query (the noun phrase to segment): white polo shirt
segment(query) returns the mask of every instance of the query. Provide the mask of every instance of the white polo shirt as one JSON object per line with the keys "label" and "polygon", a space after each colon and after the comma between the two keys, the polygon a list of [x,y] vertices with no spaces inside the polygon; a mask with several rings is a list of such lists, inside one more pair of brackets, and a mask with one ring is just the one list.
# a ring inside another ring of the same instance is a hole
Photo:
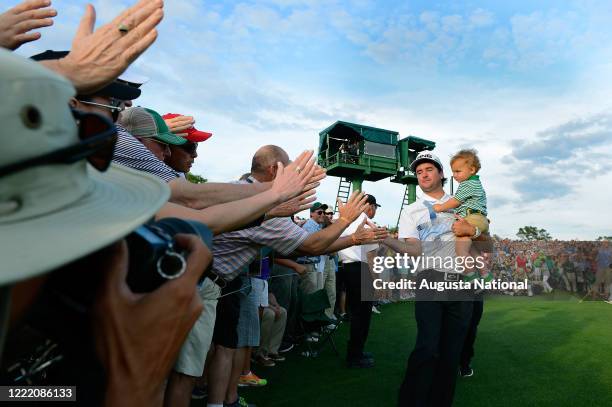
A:
{"label": "white polo shirt", "polygon": [[[367,253],[374,250],[377,250],[379,246],[376,242],[371,244],[351,246],[338,252],[340,262],[344,263],[363,262],[367,263]],[[349,225],[341,235],[341,237],[349,236],[354,233],[367,216],[364,212],[354,222]],[[366,229],[370,227],[365,224]]]}
{"label": "white polo shirt", "polygon": [[[419,240],[423,242],[422,247],[424,257],[430,257],[432,262],[434,258],[445,259],[456,256],[454,243],[455,237],[451,228],[455,219],[453,214],[445,212],[441,213],[437,213],[434,219],[430,219],[430,213],[425,203],[436,204],[441,204],[449,200],[452,197],[446,193],[441,199],[437,199],[425,194],[413,203],[404,208],[401,214],[400,218],[398,234],[399,239],[412,238]],[[436,270],[447,272],[457,272],[454,268],[435,267]],[[423,267],[424,263],[421,263],[417,271],[432,267]]]}

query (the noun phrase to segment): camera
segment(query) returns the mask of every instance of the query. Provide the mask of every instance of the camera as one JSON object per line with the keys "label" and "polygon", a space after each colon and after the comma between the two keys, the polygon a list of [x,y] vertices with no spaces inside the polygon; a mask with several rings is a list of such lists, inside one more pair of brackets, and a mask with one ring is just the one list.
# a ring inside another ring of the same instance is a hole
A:
{"label": "camera", "polygon": [[212,244],[212,232],[204,225],[200,223],[176,218],[167,218],[148,225],[144,225],[138,228],[126,238],[129,249],[129,270],[127,278],[127,282],[133,292],[141,293],[153,291],[167,281],[180,277],[186,270],[186,253],[175,251],[173,237],[177,233],[195,234],[200,237],[209,248]]}
{"label": "camera", "polygon": [[161,228],[157,226],[141,226],[126,238],[129,249],[129,270],[126,281],[132,291],[138,293],[153,291],[168,280],[178,278],[185,272],[186,264],[183,252],[177,252],[174,248],[172,237]]}

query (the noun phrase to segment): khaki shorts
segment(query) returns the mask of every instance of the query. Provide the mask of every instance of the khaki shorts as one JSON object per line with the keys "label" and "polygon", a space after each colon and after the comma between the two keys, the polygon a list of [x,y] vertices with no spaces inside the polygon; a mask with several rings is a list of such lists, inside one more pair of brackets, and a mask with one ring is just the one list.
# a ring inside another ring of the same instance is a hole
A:
{"label": "khaki shorts", "polygon": [[479,213],[471,213],[465,217],[465,220],[472,225],[476,227],[480,230],[481,233],[485,233],[488,232],[489,228],[489,222],[487,218],[483,215]]}
{"label": "khaki shorts", "polygon": [[186,340],[180,350],[174,369],[177,372],[194,377],[200,377],[203,373],[206,357],[209,350],[212,339],[214,329],[216,314],[216,307],[218,299],[221,293],[220,287],[207,277],[203,282],[202,286],[199,291],[200,296],[203,306],[203,310],[188,335]]}

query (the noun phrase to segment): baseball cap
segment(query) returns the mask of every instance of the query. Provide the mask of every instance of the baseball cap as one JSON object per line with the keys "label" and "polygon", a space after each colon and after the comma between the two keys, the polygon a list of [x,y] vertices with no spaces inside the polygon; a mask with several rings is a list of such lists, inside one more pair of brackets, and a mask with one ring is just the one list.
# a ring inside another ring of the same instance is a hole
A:
{"label": "baseball cap", "polygon": [[[112,97],[121,100],[133,100],[138,98],[141,94],[141,90],[137,88],[121,82],[118,77],[118,79],[92,94],[93,95],[98,95]],[[68,55],[69,51],[57,51],[47,50],[47,51],[31,56],[30,58],[36,61],[51,60],[61,59]]]}
{"label": "baseball cap", "polygon": [[[180,133],[179,135],[187,139],[188,141],[197,143],[205,141],[211,137],[212,137],[212,133],[208,132],[201,131],[192,126],[192,127],[184,131],[184,133]],[[180,114],[172,113],[168,113],[163,115],[163,119],[171,119],[176,117],[183,116]]]}
{"label": "baseball cap", "polygon": [[410,171],[415,172],[417,166],[424,162],[429,162],[433,164],[442,172],[443,170],[442,162],[440,160],[437,156],[429,151],[423,151],[418,154],[416,158],[410,165]]}
{"label": "baseball cap", "polygon": [[316,211],[320,209],[324,210],[328,209],[328,205],[324,204],[323,204],[320,202],[315,202],[311,208],[310,207],[310,211],[311,213]]}
{"label": "baseball cap", "polygon": [[373,205],[377,207],[381,207],[381,205],[377,204],[376,198],[372,195],[368,194],[367,195],[366,203]]}
{"label": "baseball cap", "polygon": [[163,119],[158,113],[151,109],[140,107],[133,107],[123,111],[119,117],[118,124],[122,125],[127,131],[135,137],[151,137],[166,144],[177,145],[181,145],[187,142],[185,138],[175,135],[169,131],[169,129]]}
{"label": "baseball cap", "polygon": [[[9,284],[47,272],[100,249],[118,240],[151,218],[170,196],[166,183],[153,176],[114,164],[104,172],[96,171],[84,158],[70,164],[45,164],[28,168],[3,176],[0,181],[0,257],[4,263],[0,271],[0,285]],[[5,130],[1,131],[0,167],[26,161],[79,143],[78,129],[68,103],[76,91],[70,82],[39,64],[0,48],[0,92],[7,102],[0,104],[0,116]],[[39,112],[37,122],[28,121],[24,114],[26,110]]]}

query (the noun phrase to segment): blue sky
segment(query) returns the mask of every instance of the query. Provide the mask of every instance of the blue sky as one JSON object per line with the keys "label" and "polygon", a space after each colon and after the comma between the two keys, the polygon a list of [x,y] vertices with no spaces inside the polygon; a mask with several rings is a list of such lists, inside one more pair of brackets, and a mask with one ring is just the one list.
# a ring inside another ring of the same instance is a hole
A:
{"label": "blue sky", "polygon": [[[590,239],[612,232],[612,216],[609,211],[612,194],[612,48],[612,3],[597,1],[471,1],[467,2],[334,0],[319,1],[275,0],[233,2],[168,0],[158,40],[130,70],[150,78],[138,103],[165,112],[191,113],[196,116],[197,127],[214,132],[214,137],[202,145],[194,170],[214,181],[228,181],[247,171],[254,151],[263,144],[278,144],[294,155],[307,148],[316,148],[318,132],[337,120],[346,120],[399,131],[401,136],[413,135],[437,141],[437,153],[446,164],[453,151],[466,146],[478,148],[483,164],[481,178],[488,194],[493,233],[513,237],[520,226],[535,225],[549,230],[554,237]],[[19,50],[26,56],[45,49],[67,49],[86,2],[54,0],[59,13],[54,27],[44,30],[42,39]],[[381,223],[395,224],[403,192],[401,186],[383,181],[363,185],[384,205],[379,214]],[[111,0],[94,1],[100,22],[106,22],[130,2]],[[338,179],[328,178],[317,194],[325,202],[334,200]],[[0,0],[2,10],[14,3]]]}

